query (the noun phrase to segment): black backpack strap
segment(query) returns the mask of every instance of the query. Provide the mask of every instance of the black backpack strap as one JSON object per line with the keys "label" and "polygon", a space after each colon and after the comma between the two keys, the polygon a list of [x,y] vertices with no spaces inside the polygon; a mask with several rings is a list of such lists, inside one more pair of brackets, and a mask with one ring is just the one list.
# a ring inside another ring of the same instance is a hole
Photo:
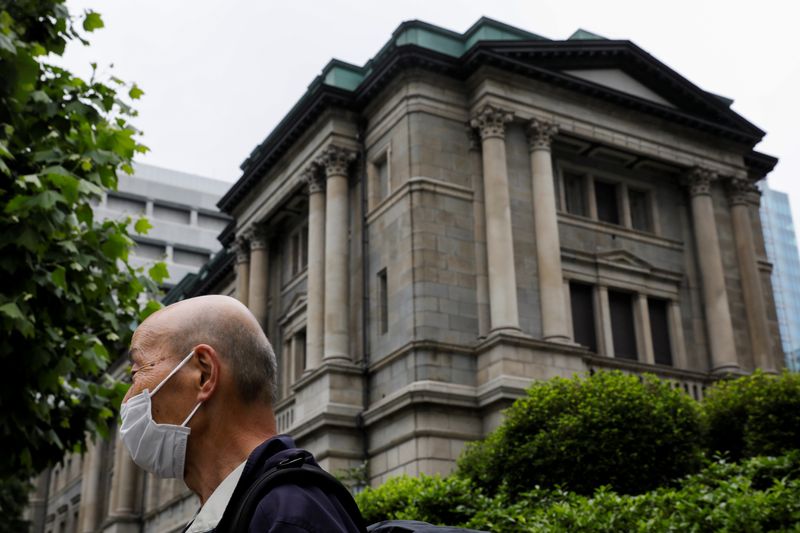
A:
{"label": "black backpack strap", "polygon": [[341,504],[346,512],[361,532],[366,532],[366,527],[357,505],[350,492],[333,476],[319,467],[307,462],[312,456],[309,452],[302,450],[283,460],[274,467],[263,473],[250,487],[242,498],[238,507],[231,515],[230,527],[226,531],[239,533],[248,531],[250,523],[258,505],[266,494],[275,486],[285,483],[305,484],[319,487],[334,496]]}

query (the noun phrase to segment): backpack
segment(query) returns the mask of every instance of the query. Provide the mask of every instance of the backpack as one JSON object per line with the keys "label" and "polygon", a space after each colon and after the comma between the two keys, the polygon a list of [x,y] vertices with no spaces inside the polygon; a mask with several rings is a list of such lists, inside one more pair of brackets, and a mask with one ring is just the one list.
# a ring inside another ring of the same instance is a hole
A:
{"label": "backpack", "polygon": [[302,450],[280,461],[276,466],[263,473],[248,489],[237,508],[226,510],[226,516],[230,510],[230,525],[223,531],[246,532],[257,507],[264,495],[276,486],[285,483],[294,483],[303,482],[321,487],[337,499],[359,529],[364,532],[371,533],[482,533],[476,530],[442,526],[436,526],[420,521],[398,520],[385,521],[367,526],[350,491],[336,478],[316,465],[307,462],[312,456],[309,452]]}

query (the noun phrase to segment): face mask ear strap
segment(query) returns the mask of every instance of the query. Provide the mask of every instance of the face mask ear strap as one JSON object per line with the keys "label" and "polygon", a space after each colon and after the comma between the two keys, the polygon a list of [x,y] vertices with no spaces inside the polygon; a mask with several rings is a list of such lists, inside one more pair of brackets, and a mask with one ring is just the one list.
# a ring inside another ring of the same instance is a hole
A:
{"label": "face mask ear strap", "polygon": [[194,351],[193,350],[163,379],[159,384],[150,394],[151,397],[156,394],[165,383],[186,364],[193,355]]}
{"label": "face mask ear strap", "polygon": [[181,425],[182,426],[186,426],[190,420],[194,415],[202,404],[204,402],[199,402],[190,413],[188,416]]}

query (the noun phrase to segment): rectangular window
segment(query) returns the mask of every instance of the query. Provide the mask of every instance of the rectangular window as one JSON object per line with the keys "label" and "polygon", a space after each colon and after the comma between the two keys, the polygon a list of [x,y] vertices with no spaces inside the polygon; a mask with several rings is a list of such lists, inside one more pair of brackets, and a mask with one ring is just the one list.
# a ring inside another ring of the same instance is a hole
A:
{"label": "rectangular window", "polygon": [[226,219],[203,213],[198,213],[198,224],[201,228],[208,229],[221,232],[227,226],[228,222]]}
{"label": "rectangular window", "polygon": [[620,219],[619,214],[617,191],[617,187],[613,184],[595,180],[594,185],[598,219],[605,222],[613,224],[619,224]]}
{"label": "rectangular window", "polygon": [[584,346],[593,352],[597,352],[597,347],[594,316],[594,309],[593,286],[575,282],[570,282],[570,298],[574,337],[575,342]]}
{"label": "rectangular window", "polygon": [[668,321],[668,301],[656,298],[648,298],[648,308],[655,363],[670,366],[673,364],[672,360]]}
{"label": "rectangular window", "polygon": [[638,358],[636,335],[634,323],[633,304],[632,295],[628,293],[608,290],[608,295],[611,319],[612,333],[615,357],[618,358],[637,360]]}
{"label": "rectangular window", "polygon": [[159,260],[163,259],[166,251],[164,245],[154,244],[155,243],[135,242],[133,249],[133,255],[142,259]]}
{"label": "rectangular window", "polygon": [[294,381],[300,380],[306,367],[306,330],[304,329],[294,335],[295,348],[294,359],[295,357],[294,365],[295,363]]}
{"label": "rectangular window", "polygon": [[300,263],[301,261],[300,256],[301,252],[300,235],[299,233],[295,233],[291,238],[291,245],[292,262],[291,272],[293,277],[298,274],[300,270]]}
{"label": "rectangular window", "polygon": [[376,162],[376,172],[378,180],[379,194],[379,198],[382,199],[386,198],[390,192],[390,180],[389,169],[388,154],[385,154],[382,159]]}
{"label": "rectangular window", "polygon": [[644,231],[652,231],[652,222],[649,203],[649,197],[647,192],[633,189],[629,189],[628,193],[632,227],[637,230]]}
{"label": "rectangular window", "polygon": [[207,253],[188,250],[175,247],[173,250],[173,262],[177,264],[181,264],[199,268],[205,265],[209,258],[209,254]]}
{"label": "rectangular window", "polygon": [[567,213],[583,216],[588,216],[588,212],[585,191],[585,176],[569,172],[564,172],[563,180],[564,182],[565,206]]}
{"label": "rectangular window", "polygon": [[153,205],[153,218],[155,219],[187,225],[190,223],[190,211],[186,209],[182,209],[174,207],[156,204]]}
{"label": "rectangular window", "polygon": [[378,290],[379,312],[380,333],[385,335],[388,331],[388,294],[387,273],[386,269],[384,269],[378,273]]}
{"label": "rectangular window", "polygon": [[106,202],[107,209],[130,215],[144,214],[145,210],[145,201],[126,197],[117,196],[112,194],[107,194],[107,204]]}

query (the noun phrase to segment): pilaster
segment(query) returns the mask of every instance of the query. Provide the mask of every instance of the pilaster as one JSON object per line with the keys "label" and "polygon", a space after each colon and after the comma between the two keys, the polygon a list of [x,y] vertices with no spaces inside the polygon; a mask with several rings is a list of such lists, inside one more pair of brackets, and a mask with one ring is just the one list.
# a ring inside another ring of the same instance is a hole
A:
{"label": "pilaster", "polygon": [[236,258],[235,262],[236,276],[236,296],[239,301],[246,306],[248,305],[249,295],[249,269],[250,255],[249,245],[244,237],[239,236],[232,246],[232,250],[235,254]]}
{"label": "pilaster", "polygon": [[324,347],[325,287],[325,186],[325,182],[321,175],[322,170],[315,162],[303,171],[303,177],[308,186],[309,204],[307,292],[306,314],[307,318],[306,337],[306,371],[319,367],[322,360]]}
{"label": "pilaster", "polygon": [[267,316],[269,293],[269,262],[268,235],[263,227],[256,226],[247,233],[250,251],[249,281],[247,305],[265,331],[267,327]]}

